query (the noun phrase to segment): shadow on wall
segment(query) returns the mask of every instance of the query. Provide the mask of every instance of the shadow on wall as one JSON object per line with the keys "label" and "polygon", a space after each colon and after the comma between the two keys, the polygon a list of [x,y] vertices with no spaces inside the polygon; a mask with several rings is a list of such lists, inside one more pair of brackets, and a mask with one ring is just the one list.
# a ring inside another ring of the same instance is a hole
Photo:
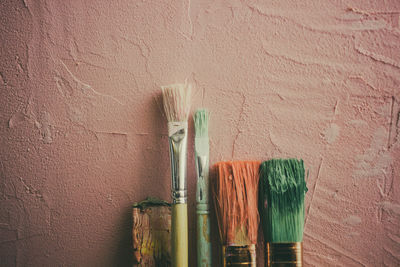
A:
{"label": "shadow on wall", "polygon": [[131,267],[133,264],[132,241],[132,207],[130,206],[124,209],[121,215],[119,223],[117,226],[116,237],[113,245],[114,251],[111,261],[111,266],[123,267],[127,266]]}
{"label": "shadow on wall", "polygon": [[[160,88],[151,88],[155,93],[145,97],[143,100],[144,104],[135,109],[132,121],[139,122],[135,127],[133,135],[134,144],[130,148],[135,153],[133,159],[131,159],[132,165],[130,164],[132,179],[135,182],[134,189],[133,201],[137,202],[143,200],[148,196],[157,197],[165,200],[170,201],[170,186],[171,180],[169,172],[169,155],[167,129],[167,121],[164,115],[161,92]],[[149,120],[143,120],[144,114]]]}
{"label": "shadow on wall", "polygon": [[[160,173],[167,173],[169,164],[168,156],[168,145],[167,140],[163,140],[162,133],[166,131],[166,120],[163,116],[162,102],[162,98],[161,94],[151,95],[146,101],[146,104],[141,106],[138,110],[135,111],[135,117],[138,114],[148,114],[152,119],[150,124],[138,128],[145,128],[144,133],[139,132],[139,135],[145,135],[136,140],[135,149],[142,155],[138,157],[142,162],[138,165],[144,165],[144,168],[136,168],[135,165],[131,165],[132,170],[131,175],[136,182],[133,187],[147,190],[134,190],[131,200],[135,202],[143,200],[148,196],[156,197],[170,201],[167,197],[169,194],[169,187],[170,179],[168,175],[164,177],[160,178]],[[112,248],[114,249],[112,255],[111,262],[111,266],[125,267],[126,266],[132,267],[134,262],[133,255],[132,232],[133,221],[132,223],[132,206],[130,205],[121,209],[119,224],[115,226],[116,228],[116,233]],[[157,168],[148,168],[152,163],[157,162]],[[133,121],[140,121],[140,118],[133,117]],[[154,135],[149,133],[159,133]]]}

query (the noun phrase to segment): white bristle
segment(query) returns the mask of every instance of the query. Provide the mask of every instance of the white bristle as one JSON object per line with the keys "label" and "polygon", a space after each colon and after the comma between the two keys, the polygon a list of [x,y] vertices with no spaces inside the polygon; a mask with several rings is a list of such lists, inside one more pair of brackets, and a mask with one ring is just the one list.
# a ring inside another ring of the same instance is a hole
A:
{"label": "white bristle", "polygon": [[171,84],[173,85],[162,86],[163,102],[165,112],[168,122],[180,122],[187,121],[190,110],[191,90],[191,84]]}

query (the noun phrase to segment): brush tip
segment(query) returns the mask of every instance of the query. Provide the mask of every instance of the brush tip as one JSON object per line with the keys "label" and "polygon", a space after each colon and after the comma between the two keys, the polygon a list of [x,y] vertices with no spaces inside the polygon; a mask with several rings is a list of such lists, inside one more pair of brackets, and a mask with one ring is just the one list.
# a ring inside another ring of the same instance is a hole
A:
{"label": "brush tip", "polygon": [[163,99],[164,110],[168,121],[171,122],[182,122],[187,121],[190,110],[191,92],[191,84],[172,84],[165,86],[161,86]]}
{"label": "brush tip", "polygon": [[209,116],[209,112],[207,109],[201,108],[196,111],[193,117],[194,117],[195,135],[195,137],[208,137],[208,128]]}
{"label": "brush tip", "polygon": [[214,205],[215,203],[217,217],[221,240],[225,244],[230,244],[243,245],[257,242],[257,233],[259,218],[257,207],[257,191],[259,176],[259,171],[260,161],[226,161],[214,163],[214,167],[216,174],[213,183]]}
{"label": "brush tip", "polygon": [[304,160],[292,159],[272,159],[262,163],[260,170],[260,190],[259,205],[264,234],[265,242],[301,242],[303,237],[304,223],[304,199],[307,188],[305,180]]}

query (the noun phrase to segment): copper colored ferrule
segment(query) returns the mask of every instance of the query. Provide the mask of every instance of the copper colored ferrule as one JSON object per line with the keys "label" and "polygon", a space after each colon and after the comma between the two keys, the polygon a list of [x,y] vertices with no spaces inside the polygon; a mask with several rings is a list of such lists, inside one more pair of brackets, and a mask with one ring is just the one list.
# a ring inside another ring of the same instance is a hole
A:
{"label": "copper colored ferrule", "polygon": [[222,249],[222,255],[223,267],[242,267],[247,266],[256,267],[256,253],[255,244],[249,244],[251,245],[234,246],[236,245],[228,246],[223,246]]}
{"label": "copper colored ferrule", "polygon": [[288,267],[303,267],[303,253],[302,242],[294,242],[290,243],[267,243],[267,252],[266,267],[279,267],[283,266]]}

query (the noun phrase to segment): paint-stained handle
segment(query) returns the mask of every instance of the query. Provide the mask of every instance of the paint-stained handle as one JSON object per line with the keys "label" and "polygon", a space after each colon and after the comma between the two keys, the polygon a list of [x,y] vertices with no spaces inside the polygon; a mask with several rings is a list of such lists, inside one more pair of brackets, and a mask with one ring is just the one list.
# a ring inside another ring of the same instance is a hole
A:
{"label": "paint-stained handle", "polygon": [[172,231],[171,235],[172,249],[171,254],[172,252],[172,267],[188,267],[188,223],[187,208],[187,204],[174,204],[172,207],[172,226],[171,224]]}
{"label": "paint-stained handle", "polygon": [[211,250],[210,231],[210,223],[209,210],[207,210],[208,204],[197,204],[197,267],[210,267],[211,265],[212,254]]}

